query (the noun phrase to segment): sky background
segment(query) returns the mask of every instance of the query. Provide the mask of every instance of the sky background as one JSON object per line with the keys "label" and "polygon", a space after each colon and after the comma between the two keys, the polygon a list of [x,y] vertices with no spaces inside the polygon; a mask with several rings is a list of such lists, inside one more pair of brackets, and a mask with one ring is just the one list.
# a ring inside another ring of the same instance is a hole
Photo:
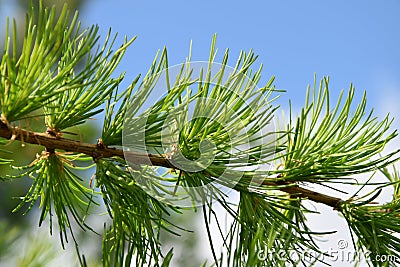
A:
{"label": "sky background", "polygon": [[[170,65],[182,63],[188,54],[190,41],[193,41],[193,60],[204,61],[208,59],[210,45],[213,34],[217,32],[217,45],[221,56],[227,47],[230,51],[230,64],[234,65],[240,50],[253,50],[260,57],[255,65],[264,64],[263,77],[259,85],[262,86],[272,75],[276,76],[275,84],[277,88],[287,90],[277,102],[285,108],[290,98],[295,108],[299,109],[304,101],[305,91],[307,84],[312,84],[315,73],[319,79],[326,75],[330,76],[331,95],[335,97],[341,89],[348,89],[351,82],[355,87],[358,98],[367,90],[368,107],[376,109],[376,114],[382,117],[390,112],[395,119],[393,127],[399,129],[400,109],[398,103],[400,96],[400,1],[393,0],[375,1],[346,1],[342,0],[332,1],[208,1],[124,1],[88,0],[80,9],[81,19],[86,27],[97,23],[100,27],[100,36],[106,36],[109,28],[119,33],[121,42],[124,35],[131,37],[138,35],[137,39],[127,52],[118,70],[127,72],[125,86],[140,73],[144,74],[151,64],[156,52],[166,46],[168,50]],[[331,248],[336,249],[338,240],[343,239],[351,242],[342,219],[325,206],[317,205],[323,212],[322,216],[310,218],[311,223],[320,230],[328,230],[337,229],[341,232],[323,245],[327,249]],[[7,9],[0,10],[2,26],[6,15],[10,16]],[[339,265],[346,266],[346,262]]]}
{"label": "sky background", "polygon": [[396,103],[400,93],[400,2],[395,0],[375,1],[202,1],[191,1],[112,1],[90,0],[80,9],[83,21],[89,24],[95,23],[99,25],[104,37],[110,26],[114,32],[131,37],[137,35],[137,39],[122,62],[121,70],[127,71],[127,80],[133,79],[137,73],[145,73],[152,61],[157,50],[166,46],[168,50],[170,65],[181,63],[188,54],[190,40],[193,40],[193,60],[207,60],[212,36],[217,33],[217,46],[222,53],[228,47],[230,51],[230,63],[234,64],[240,50],[253,49],[259,57],[258,64],[264,64],[263,78],[260,83],[261,87],[272,75],[276,76],[275,86],[288,92],[281,97],[280,104],[286,105],[289,98],[293,101],[294,105],[300,107],[303,102],[306,85],[313,82],[314,72],[319,79],[326,75],[330,76],[332,95],[343,89],[347,89],[352,82],[360,96],[363,90],[368,92],[369,106],[377,109],[378,114],[399,112]]}

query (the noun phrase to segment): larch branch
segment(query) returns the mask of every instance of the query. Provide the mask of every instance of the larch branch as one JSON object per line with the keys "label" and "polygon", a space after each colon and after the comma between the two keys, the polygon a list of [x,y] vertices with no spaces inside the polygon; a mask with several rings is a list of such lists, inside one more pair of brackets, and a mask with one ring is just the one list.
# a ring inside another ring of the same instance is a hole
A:
{"label": "larch branch", "polygon": [[[40,145],[46,147],[47,150],[53,150],[57,149],[71,152],[82,153],[92,157],[95,160],[102,158],[107,158],[116,157],[125,158],[127,154],[129,157],[129,161],[139,164],[148,164],[150,163],[156,166],[171,168],[172,166],[167,158],[159,155],[149,154],[143,154],[131,152],[125,152],[121,149],[113,147],[108,147],[102,144],[91,144],[56,136],[49,133],[43,133],[30,131],[16,127],[11,127],[0,120],[0,137],[1,137],[11,140],[18,140],[27,143]],[[297,197],[311,200],[318,203],[322,203],[336,209],[340,209],[340,204],[344,202],[342,199],[334,197],[317,192],[295,185],[291,185],[286,187],[281,187],[280,190],[289,194],[293,197]],[[267,182],[268,185],[277,186],[278,183]]]}

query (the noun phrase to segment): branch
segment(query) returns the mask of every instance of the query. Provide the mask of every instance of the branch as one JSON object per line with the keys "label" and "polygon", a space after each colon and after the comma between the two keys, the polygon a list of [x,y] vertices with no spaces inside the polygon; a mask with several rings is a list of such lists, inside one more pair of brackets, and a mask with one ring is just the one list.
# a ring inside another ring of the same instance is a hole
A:
{"label": "branch", "polygon": [[285,187],[281,189],[280,190],[290,194],[290,195],[308,199],[318,203],[322,203],[331,207],[336,210],[340,210],[340,206],[344,201],[344,200],[317,192],[304,188],[300,187],[296,185],[296,186],[289,187]]}
{"label": "branch", "polygon": [[[50,132],[42,133],[29,131],[16,127],[10,127],[4,122],[0,121],[0,137],[1,137],[11,140],[19,140],[26,143],[35,144],[43,146],[49,151],[53,151],[56,149],[72,152],[82,153],[92,157],[94,161],[96,161],[101,158],[110,158],[116,156],[125,159],[126,153],[129,153],[129,160],[137,164],[148,164],[150,159],[151,163],[156,166],[171,168],[172,166],[167,158],[159,155],[149,154],[143,154],[131,152],[124,152],[123,150],[113,147],[108,147],[101,143],[95,144],[90,144],[79,141],[69,139],[56,136]],[[342,199],[309,190],[296,185],[286,184],[290,186],[280,188],[279,190],[290,194],[290,196],[308,199],[318,203],[322,203],[336,209],[340,209],[340,204],[344,202]],[[264,182],[265,185],[277,186],[282,185],[278,183]]]}

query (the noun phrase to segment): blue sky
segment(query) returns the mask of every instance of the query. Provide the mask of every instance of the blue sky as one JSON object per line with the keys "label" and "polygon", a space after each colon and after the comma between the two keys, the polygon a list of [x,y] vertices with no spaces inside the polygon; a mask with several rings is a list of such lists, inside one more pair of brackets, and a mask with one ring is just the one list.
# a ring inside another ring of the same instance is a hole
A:
{"label": "blue sky", "polygon": [[[247,51],[252,48],[259,57],[258,64],[264,64],[263,78],[260,86],[272,76],[276,76],[275,86],[288,91],[282,97],[280,104],[285,105],[290,97],[296,107],[300,107],[303,102],[306,85],[313,82],[314,73],[320,78],[325,75],[329,75],[331,79],[331,89],[333,96],[339,89],[348,88],[352,82],[360,95],[363,90],[367,90],[370,107],[374,107],[380,115],[390,111],[394,115],[400,114],[397,101],[400,96],[400,1],[394,0],[374,1],[368,0],[338,1],[319,1],[313,0],[293,1],[193,1],[139,1],[118,0],[114,1],[98,0],[87,0],[80,9],[81,19],[85,25],[98,24],[103,38],[111,26],[114,33],[118,32],[121,38],[125,35],[138,38],[128,51],[119,69],[127,72],[126,85],[139,73],[145,73],[159,48],[168,47],[170,66],[183,62],[188,53],[190,40],[193,40],[193,60],[207,60],[211,39],[214,33],[218,34],[217,46],[222,53],[226,47],[230,49],[230,63],[233,65],[241,49]],[[14,1],[2,0],[9,5],[1,5],[0,16],[1,33],[3,32],[6,16],[16,16],[12,8]],[[400,128],[400,123],[396,122],[396,127]]]}
{"label": "blue sky", "polygon": [[104,36],[110,26],[114,32],[131,37],[137,34],[138,38],[129,50],[120,69],[127,71],[127,78],[132,79],[138,73],[144,73],[151,63],[156,51],[165,45],[169,52],[169,60],[171,65],[183,62],[188,53],[190,39],[193,41],[193,60],[207,60],[211,38],[214,33],[218,33],[217,46],[222,53],[226,47],[230,49],[230,64],[234,63],[241,49],[248,50],[252,48],[259,57],[258,64],[264,64],[263,81],[267,81],[272,74],[276,76],[275,86],[288,91],[283,95],[281,104],[285,105],[288,98],[292,99],[295,105],[302,105],[306,85],[313,82],[314,72],[320,78],[325,75],[330,75],[332,94],[343,88],[347,89],[352,82],[361,96],[362,90],[367,90],[370,107],[378,108],[378,113],[389,112],[394,113],[399,110],[391,110],[388,103],[384,105],[378,101],[391,100],[400,94],[400,2],[395,0],[375,1],[211,1],[140,1],[121,1],[89,0],[81,10],[82,19],[88,24],[97,23],[100,27]]}

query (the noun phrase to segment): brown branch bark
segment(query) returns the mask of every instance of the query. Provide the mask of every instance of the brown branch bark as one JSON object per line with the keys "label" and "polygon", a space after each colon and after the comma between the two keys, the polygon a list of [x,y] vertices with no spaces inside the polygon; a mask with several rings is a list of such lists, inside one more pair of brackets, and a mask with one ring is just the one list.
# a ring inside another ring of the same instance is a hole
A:
{"label": "brown branch bark", "polygon": [[[172,166],[166,158],[159,155],[134,153],[132,152],[125,152],[120,149],[106,146],[102,144],[90,144],[53,135],[49,133],[42,133],[30,131],[16,127],[10,127],[0,120],[0,137],[1,137],[11,140],[18,140],[27,143],[40,145],[45,147],[47,151],[53,151],[57,149],[71,152],[82,153],[87,155],[93,157],[94,161],[101,158],[119,157],[124,158],[128,157],[130,161],[139,164],[151,164],[164,167],[171,168]],[[340,209],[340,204],[344,201],[341,199],[303,188],[297,185],[291,185],[289,186],[280,188],[279,190],[288,193],[293,197],[297,197],[311,200],[318,203],[322,203],[336,209]],[[267,182],[263,184],[274,186],[278,186],[278,183]]]}
{"label": "brown branch bark", "polygon": [[285,187],[281,189],[283,191],[297,197],[304,198],[311,200],[315,202],[322,203],[331,207],[336,210],[340,210],[340,204],[344,202],[342,199],[324,194],[304,188],[301,187],[296,185],[297,186],[289,187]]}
{"label": "brown branch bark", "polygon": [[[124,151],[120,149],[97,144],[90,144],[70,139],[57,137],[51,134],[28,131],[17,127],[8,128],[7,125],[0,121],[0,137],[2,137],[11,140],[19,140],[26,143],[44,146],[48,150],[53,150],[57,149],[72,152],[82,153],[92,157],[95,160],[102,158],[108,158],[116,156],[123,158],[125,158]],[[133,153],[129,153],[129,159],[134,159],[134,163],[140,164],[149,163],[150,158],[151,163],[158,166],[169,167],[171,166],[165,158],[160,156],[151,154],[147,155],[131,152]]]}

